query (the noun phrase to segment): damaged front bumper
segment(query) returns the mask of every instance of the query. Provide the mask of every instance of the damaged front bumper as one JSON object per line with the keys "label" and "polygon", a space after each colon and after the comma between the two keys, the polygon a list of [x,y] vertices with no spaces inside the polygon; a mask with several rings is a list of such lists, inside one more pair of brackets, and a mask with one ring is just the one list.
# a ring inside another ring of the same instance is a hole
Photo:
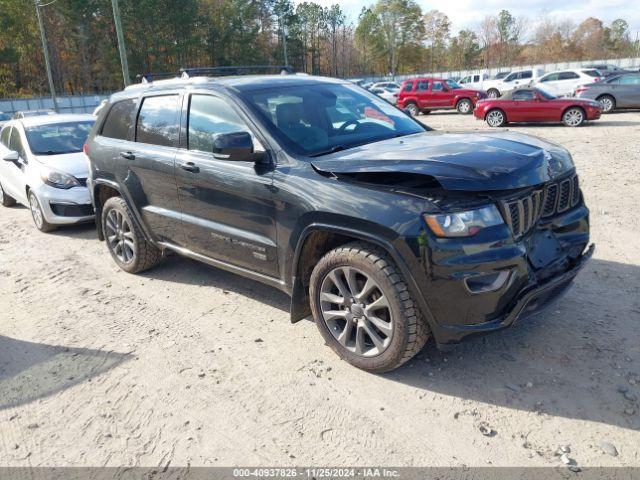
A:
{"label": "damaged front bumper", "polygon": [[592,243],[584,253],[573,261],[571,267],[563,273],[557,275],[547,279],[543,282],[529,284],[521,289],[504,315],[496,319],[482,323],[469,325],[440,325],[437,337],[438,346],[443,348],[456,343],[469,336],[484,334],[510,326],[518,320],[543,309],[564,293],[578,273],[592,256],[596,246]]}

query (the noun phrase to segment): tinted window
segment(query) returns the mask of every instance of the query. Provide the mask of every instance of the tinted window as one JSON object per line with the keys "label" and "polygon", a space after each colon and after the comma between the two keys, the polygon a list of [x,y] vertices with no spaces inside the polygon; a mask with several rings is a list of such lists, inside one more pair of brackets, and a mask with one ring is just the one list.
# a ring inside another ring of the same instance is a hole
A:
{"label": "tinted window", "polygon": [[432,87],[432,91],[440,91],[444,90],[444,87],[442,82],[434,82]]}
{"label": "tinted window", "polygon": [[518,78],[523,79],[528,79],[532,78],[532,72],[530,71],[525,71],[521,72]]}
{"label": "tinted window", "polygon": [[306,86],[298,86],[286,88],[276,87],[244,92],[241,94],[248,106],[262,119],[273,136],[287,149],[300,154],[318,156],[332,151],[348,149],[357,146],[425,131],[423,126],[379,97],[350,85],[344,84],[322,83],[310,88]]}
{"label": "tinted window", "polygon": [[569,80],[576,79],[580,78],[579,75],[574,72],[561,72],[559,75],[559,80]]}
{"label": "tinted window", "polygon": [[559,76],[558,72],[544,76],[540,81],[541,82],[545,82],[554,81],[558,80]]}
{"label": "tinted window", "polygon": [[582,71],[587,75],[593,77],[600,77],[603,75],[597,70],[584,70],[586,71]]}
{"label": "tinted window", "polygon": [[413,82],[408,82],[410,83],[406,83],[403,89],[404,92],[408,92],[412,91],[413,87]]}
{"label": "tinted window", "polygon": [[640,84],[640,76],[638,75],[626,75],[622,77],[620,77],[620,82],[618,83],[625,85],[636,85]]}
{"label": "tinted window", "polygon": [[43,125],[26,128],[25,132],[31,151],[34,155],[54,155],[72,153],[76,153],[81,151],[94,122],[92,121],[86,121],[82,122],[68,122],[64,123]]}
{"label": "tinted window", "polygon": [[136,141],[138,142],[163,146],[177,146],[179,129],[178,112],[178,95],[164,95],[144,98],[138,117],[136,129]]}
{"label": "tinted window", "polygon": [[513,74],[509,74],[504,80],[506,82],[510,82],[514,80],[518,77],[518,74],[516,73],[511,73]]}
{"label": "tinted window", "polygon": [[0,143],[7,147],[9,146],[9,135],[11,128],[10,126],[5,126],[0,133]]}
{"label": "tinted window", "polygon": [[462,87],[456,82],[452,80],[449,79],[444,82],[452,89],[461,89]]}
{"label": "tinted window", "polygon": [[533,100],[535,99],[535,95],[533,91],[529,90],[520,90],[522,91],[518,91],[513,94],[513,100],[516,101],[524,101]]}
{"label": "tinted window", "polygon": [[418,81],[417,88],[418,91],[428,91],[429,89],[429,81],[424,80],[422,81]]}
{"label": "tinted window", "polygon": [[21,158],[26,159],[26,153],[20,137],[19,132],[17,128],[12,128],[9,139],[9,149],[18,152]]}
{"label": "tinted window", "polygon": [[102,129],[101,135],[106,137],[126,140],[132,137],[131,135],[136,104],[136,100],[130,99],[114,103],[107,115],[105,122]]}
{"label": "tinted window", "polygon": [[188,125],[188,149],[195,150],[211,153],[213,150],[213,137],[215,134],[245,131],[249,133],[249,129],[243,121],[227,102],[217,97],[205,95],[192,95],[190,103]]}

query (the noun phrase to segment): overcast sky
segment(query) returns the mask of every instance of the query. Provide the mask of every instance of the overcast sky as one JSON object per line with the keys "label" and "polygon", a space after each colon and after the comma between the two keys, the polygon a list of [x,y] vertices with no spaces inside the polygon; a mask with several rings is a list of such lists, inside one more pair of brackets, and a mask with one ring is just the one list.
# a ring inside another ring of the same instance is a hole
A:
{"label": "overcast sky", "polygon": [[[484,16],[490,14],[496,14],[502,9],[507,9],[517,17],[524,17],[533,20],[544,14],[557,19],[570,19],[577,23],[590,16],[598,17],[607,24],[617,18],[624,18],[629,23],[634,40],[636,31],[640,29],[640,0],[483,0],[442,0],[438,1],[426,0],[417,0],[424,12],[434,9],[438,9],[447,15],[452,21],[452,32],[456,33],[463,28],[475,28]],[[362,7],[373,4],[376,0],[313,0],[324,6],[337,3],[341,6],[350,20],[355,21]],[[304,0],[293,0],[298,4]]]}

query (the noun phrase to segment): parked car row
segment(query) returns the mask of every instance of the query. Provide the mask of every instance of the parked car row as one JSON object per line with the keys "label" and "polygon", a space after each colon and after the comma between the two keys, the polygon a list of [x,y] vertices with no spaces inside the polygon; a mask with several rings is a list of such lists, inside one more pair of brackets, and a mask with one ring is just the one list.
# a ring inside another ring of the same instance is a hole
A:
{"label": "parked car row", "polygon": [[[16,200],[28,206],[40,231],[57,222],[95,218],[97,233],[115,263],[126,272],[137,273],[158,265],[165,252],[174,252],[278,288],[291,296],[291,322],[312,315],[325,343],[350,364],[374,373],[393,370],[415,356],[431,336],[441,347],[512,325],[519,318],[542,307],[565,291],[594,251],[589,244],[589,217],[570,152],[545,140],[511,132],[497,134],[436,132],[374,95],[345,81],[298,75],[213,78],[190,76],[138,84],[112,96],[95,117],[55,115],[11,120],[0,130],[2,205],[9,206]],[[437,105],[421,104],[423,108],[470,108],[483,102],[472,91],[465,97],[450,80],[432,79],[426,84],[417,79],[406,84],[407,100],[426,90],[444,95]]]}

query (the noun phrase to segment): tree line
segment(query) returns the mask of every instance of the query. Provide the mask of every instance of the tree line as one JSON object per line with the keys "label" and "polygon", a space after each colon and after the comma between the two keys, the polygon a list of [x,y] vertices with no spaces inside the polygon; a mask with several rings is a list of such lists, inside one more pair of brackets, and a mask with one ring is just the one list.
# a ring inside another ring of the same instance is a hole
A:
{"label": "tree line", "polygon": [[[450,20],[445,13],[435,10],[424,12],[414,0],[379,0],[362,10],[357,19],[349,21],[339,5],[324,7],[311,1],[295,4],[290,0],[119,0],[130,73],[173,72],[183,67],[265,64],[284,64],[285,60],[298,71],[314,74],[347,77],[412,73],[618,57],[637,56],[640,45],[632,36],[626,20],[618,19],[607,25],[592,16],[579,23],[569,20],[559,21],[543,17],[532,20],[517,18],[506,10],[479,20],[475,28],[453,32]],[[52,0],[41,6],[56,90],[72,94],[114,91],[122,88],[122,77],[111,0]],[[34,0],[0,0],[0,97],[25,96],[48,93],[43,56]]]}

